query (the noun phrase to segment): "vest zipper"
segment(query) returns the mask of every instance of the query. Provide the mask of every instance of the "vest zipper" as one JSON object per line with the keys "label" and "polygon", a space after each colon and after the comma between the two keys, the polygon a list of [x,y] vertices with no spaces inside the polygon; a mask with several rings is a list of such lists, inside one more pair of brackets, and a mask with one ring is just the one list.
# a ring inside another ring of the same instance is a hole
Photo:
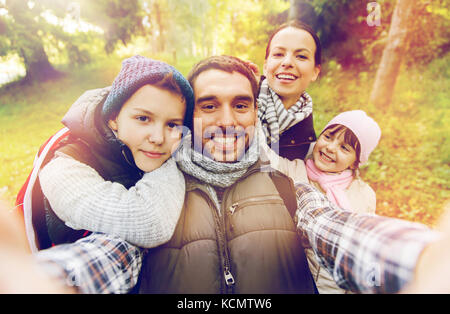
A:
{"label": "vest zipper", "polygon": [[[225,241],[227,241],[226,237],[225,218],[227,216],[229,216],[230,231],[234,229],[234,225],[232,221],[231,217],[237,209],[240,209],[248,205],[267,204],[284,204],[283,200],[277,195],[267,195],[267,196],[248,198],[238,203],[239,202],[234,203],[230,206],[225,211],[227,215],[223,215],[223,225],[224,229]],[[235,282],[234,278],[230,270],[230,260],[227,247],[226,242],[223,243],[225,244],[224,251],[224,276],[227,287],[227,293],[231,292]],[[225,192],[223,197],[222,205],[226,199]]]}
{"label": "vest zipper", "polygon": [[[217,238],[218,252],[220,256],[221,266],[223,274],[223,279],[221,282],[221,292],[227,294],[233,293],[234,289],[235,280],[231,272],[230,261],[227,244],[225,224],[225,216],[223,210],[221,215],[219,215],[219,210],[214,202],[208,194],[204,190],[199,189],[200,193],[204,194],[206,199],[213,210],[213,215],[215,226]],[[225,193],[221,204],[225,199]]]}
{"label": "vest zipper", "polygon": [[256,204],[254,205],[265,204],[284,204],[283,200],[277,195],[269,195],[265,196],[249,198],[245,199],[240,202],[233,203],[228,209],[227,214],[228,212],[231,217],[238,209],[241,209],[246,206]]}
{"label": "vest zipper", "polygon": [[270,195],[268,196],[249,198],[244,200],[240,202],[236,202],[229,206],[227,210],[226,211],[227,216],[229,216],[228,219],[230,231],[234,231],[234,224],[232,218],[233,214],[239,209],[241,209],[249,205],[273,204],[284,204],[283,200],[278,196],[274,195]]}
{"label": "vest zipper", "polygon": [[233,231],[234,229],[234,225],[232,219],[231,221],[231,216],[233,215],[235,211],[238,206],[238,203],[233,203],[228,209],[226,212],[226,214],[230,216],[229,222],[230,226],[230,230]]}
{"label": "vest zipper", "polygon": [[229,211],[231,215],[234,214],[235,211],[238,205],[238,203],[236,203],[232,204],[229,208]]}
{"label": "vest zipper", "polygon": [[227,267],[225,267],[224,276],[226,283],[228,286],[233,285],[234,285],[234,282],[235,284],[234,278],[229,270],[229,268]]}
{"label": "vest zipper", "polygon": [[[226,218],[228,218],[230,225],[230,230],[234,230],[234,226],[232,222],[231,217],[235,212],[239,208],[245,207],[249,204],[260,204],[269,203],[284,204],[284,202],[279,195],[269,195],[261,197],[257,197],[249,198],[244,200],[240,203],[233,203],[229,208],[225,209],[224,204],[227,199],[229,193],[229,189],[226,189],[223,195],[221,212],[221,230],[220,234],[223,238],[223,252],[224,276],[225,281],[226,285],[225,289],[225,293],[229,294],[234,292],[234,288],[235,280],[231,272],[230,265],[230,258],[228,252],[227,240],[226,233]],[[235,184],[253,174],[261,170],[256,167],[251,169],[242,177],[235,182]],[[215,214],[217,215],[217,210]]]}
{"label": "vest zipper", "polygon": [[[278,196],[273,195],[271,196],[251,198],[245,199],[243,203],[239,204],[236,203],[232,205],[228,210],[223,207],[229,193],[229,189],[226,189],[223,195],[220,211],[221,215],[219,215],[219,211],[216,205],[209,195],[205,191],[201,190],[202,193],[206,195],[206,198],[210,204],[211,207],[215,209],[213,214],[217,232],[217,240],[219,252],[221,259],[225,286],[222,283],[222,291],[226,294],[230,294],[234,293],[235,279],[231,272],[231,263],[228,251],[226,232],[226,224],[225,220],[229,211],[231,216],[239,206],[240,209],[250,203],[255,202],[255,200],[265,203],[270,200],[274,201],[276,200],[283,204],[285,202]],[[260,168],[253,168],[237,181],[235,183],[244,179],[254,173],[258,172]],[[234,209],[232,209],[234,205],[236,205]]]}
{"label": "vest zipper", "polygon": [[227,198],[229,193],[229,189],[226,189],[223,195],[222,203],[221,228],[224,242],[223,255],[224,278],[226,283],[225,292],[226,294],[230,294],[234,293],[234,288],[235,280],[231,272],[231,263],[228,250],[226,231],[226,224],[225,220],[227,216],[226,214],[226,210],[224,207],[225,201]]}

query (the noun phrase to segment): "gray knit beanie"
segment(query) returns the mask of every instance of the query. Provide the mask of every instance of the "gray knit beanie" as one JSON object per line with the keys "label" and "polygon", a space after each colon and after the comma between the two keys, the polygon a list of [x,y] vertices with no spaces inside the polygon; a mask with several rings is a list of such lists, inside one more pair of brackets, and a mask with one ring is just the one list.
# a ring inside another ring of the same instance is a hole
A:
{"label": "gray knit beanie", "polygon": [[112,85],[111,90],[106,99],[103,105],[102,112],[102,119],[107,122],[111,118],[113,114],[119,112],[124,103],[140,88],[145,85],[157,83],[165,77],[168,73],[172,73],[173,78],[178,85],[186,101],[186,109],[184,125],[191,128],[194,105],[194,98],[193,91],[189,83],[180,72],[173,67],[161,61],[154,60],[141,56],[137,55],[127,59],[122,62],[122,68]]}

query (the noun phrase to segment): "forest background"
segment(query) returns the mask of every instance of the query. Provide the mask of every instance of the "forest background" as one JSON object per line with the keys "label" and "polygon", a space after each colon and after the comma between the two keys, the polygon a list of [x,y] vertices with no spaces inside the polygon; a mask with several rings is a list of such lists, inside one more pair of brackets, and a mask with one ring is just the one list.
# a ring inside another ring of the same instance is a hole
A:
{"label": "forest background", "polygon": [[[449,69],[450,25],[449,0],[381,0],[377,1],[349,0],[331,1],[317,0],[61,0],[0,0],[0,196],[13,204],[15,196],[31,170],[34,157],[41,144],[62,126],[60,120],[73,102],[86,90],[110,85],[120,69],[122,59],[137,54],[163,60],[173,65],[186,75],[196,62],[210,55],[228,54],[252,61],[262,69],[266,44],[271,32],[281,23],[294,18],[310,24],[318,33],[323,45],[323,64],[319,80],[307,88],[314,101],[314,122],[317,133],[336,114],[345,110],[362,109],[375,118],[382,130],[382,137],[368,164],[361,169],[361,175],[377,192],[377,214],[417,221],[433,226],[444,208],[449,205],[450,153]],[[387,60],[394,60],[400,71],[390,75],[395,81],[384,88],[393,96],[380,104],[372,99],[377,73]],[[396,29],[407,36],[392,53],[397,55],[397,59],[381,58],[393,41],[390,34],[395,8],[402,4],[409,6],[410,13]]]}

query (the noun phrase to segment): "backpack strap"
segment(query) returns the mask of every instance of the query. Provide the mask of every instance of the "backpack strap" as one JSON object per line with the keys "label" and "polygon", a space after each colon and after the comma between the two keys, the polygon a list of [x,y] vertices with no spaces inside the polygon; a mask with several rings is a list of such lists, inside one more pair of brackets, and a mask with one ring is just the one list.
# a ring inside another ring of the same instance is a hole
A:
{"label": "backpack strap", "polygon": [[[51,244],[54,245],[65,243],[71,243],[91,233],[85,230],[75,230],[67,226],[56,214],[51,207],[46,197],[41,193],[43,196],[43,205],[45,222],[46,233],[48,234]],[[79,161],[92,167],[100,173],[104,171],[99,162],[92,152],[88,144],[78,138],[77,138],[57,150],[57,151],[65,154]]]}
{"label": "backpack strap", "polygon": [[270,176],[275,185],[289,212],[292,218],[294,219],[297,208],[297,202],[295,188],[292,179],[286,176],[279,171],[275,170],[276,171],[270,172]]}
{"label": "backpack strap", "polygon": [[294,219],[297,208],[297,203],[295,187],[292,179],[281,172],[271,167],[269,161],[264,160],[260,162],[260,167],[261,171],[268,172],[270,177],[272,180],[280,196],[283,200],[285,205],[289,212],[292,218]]}
{"label": "backpack strap", "polygon": [[[290,214],[295,223],[296,218],[295,216],[297,209],[298,204],[297,203],[296,192],[294,184],[292,179],[279,171],[274,169],[270,167],[270,163],[263,165],[270,168],[269,175],[274,183]],[[310,248],[309,241],[300,236],[300,240],[303,248]],[[313,286],[314,290],[314,294],[319,294],[314,278],[311,272],[309,272]]]}
{"label": "backpack strap", "polygon": [[101,169],[97,160],[91,152],[89,146],[80,140],[71,136],[69,129],[64,127],[48,139],[40,148],[34,159],[33,167],[27,179],[20,189],[16,198],[16,206],[23,215],[26,234],[30,248],[33,253],[49,247],[53,244],[48,232],[47,224],[46,201],[41,189],[39,178],[39,172],[54,156],[56,151],[61,151],[97,169]]}
{"label": "backpack strap", "polygon": [[[37,227],[41,229],[43,228],[42,221],[39,220],[39,213],[34,214],[32,210],[34,208],[33,203],[34,195],[42,195],[40,187],[36,188],[36,183],[38,183],[38,176],[40,169],[49,161],[49,156],[53,156],[53,152],[60,142],[68,138],[69,132],[69,128],[63,128],[47,140],[41,147],[34,160],[33,169],[18,194],[16,201],[16,206],[23,212],[26,235],[32,252],[36,252],[40,246],[33,221],[36,221]],[[45,238],[43,242],[47,242]]]}

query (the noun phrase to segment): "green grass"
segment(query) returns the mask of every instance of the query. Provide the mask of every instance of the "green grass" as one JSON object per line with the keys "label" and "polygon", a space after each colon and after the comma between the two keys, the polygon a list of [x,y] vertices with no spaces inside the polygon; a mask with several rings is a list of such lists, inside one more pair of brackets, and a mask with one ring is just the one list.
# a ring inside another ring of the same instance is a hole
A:
{"label": "green grass", "polygon": [[[377,192],[377,210],[379,214],[407,219],[433,225],[440,214],[444,205],[450,198],[449,186],[450,178],[450,149],[449,136],[450,132],[449,89],[450,84],[449,55],[433,62],[425,67],[402,69],[395,90],[395,94],[392,104],[383,111],[367,104],[375,73],[344,71],[332,61],[326,65],[326,74],[322,75],[319,81],[312,84],[308,90],[314,101],[314,116],[316,132],[320,132],[324,125],[336,114],[345,110],[362,109],[368,112],[379,124],[382,130],[382,138],[378,147],[372,154],[367,165],[361,169],[362,176]],[[41,83],[37,82],[30,86],[14,86],[0,90],[0,194],[4,191],[4,197],[12,203],[19,189],[30,172],[35,154],[42,143],[51,135],[62,127],[60,120],[73,102],[86,90],[110,85],[120,68],[121,57],[111,57],[86,66],[73,69],[62,69],[68,74],[60,80]],[[179,58],[175,65],[185,76],[198,59],[183,59]],[[172,55],[161,55],[153,58],[161,59],[173,64]]]}

